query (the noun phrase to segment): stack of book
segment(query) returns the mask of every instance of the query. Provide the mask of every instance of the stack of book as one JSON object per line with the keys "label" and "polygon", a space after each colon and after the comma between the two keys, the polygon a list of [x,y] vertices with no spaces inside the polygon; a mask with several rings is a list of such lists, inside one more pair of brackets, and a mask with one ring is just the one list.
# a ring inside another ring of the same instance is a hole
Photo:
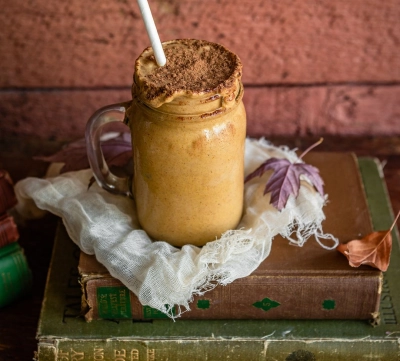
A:
{"label": "stack of book", "polygon": [[0,307],[7,305],[30,290],[32,281],[32,276],[23,251],[18,242],[19,237],[19,233],[13,217],[7,213],[17,202],[11,177],[6,170],[0,170],[0,276]]}
{"label": "stack of book", "polygon": [[[253,274],[226,286],[219,286],[194,300],[191,311],[184,313],[180,319],[173,321],[157,311],[139,303],[136,296],[108,273],[94,258],[81,252],[68,237],[61,223],[57,232],[37,335],[38,345],[36,359],[40,361],[61,360],[240,360],[351,360],[369,359],[398,360],[400,349],[400,295],[397,287],[400,274],[400,255],[397,230],[393,231],[393,247],[389,269],[385,274],[369,266],[350,267],[345,257],[335,250],[329,251],[322,248],[312,238],[301,248],[289,245],[287,240],[276,237],[270,255]],[[310,153],[304,161],[319,168],[330,200],[325,209],[326,220],[323,224],[324,232],[334,234],[343,242],[362,237],[376,230],[390,229],[393,216],[378,162],[370,158],[357,159],[352,153]]]}

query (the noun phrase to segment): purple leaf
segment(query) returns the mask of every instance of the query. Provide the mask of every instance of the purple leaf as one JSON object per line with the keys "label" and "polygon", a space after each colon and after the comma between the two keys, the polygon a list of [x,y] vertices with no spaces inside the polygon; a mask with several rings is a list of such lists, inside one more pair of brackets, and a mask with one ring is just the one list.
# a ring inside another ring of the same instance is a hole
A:
{"label": "purple leaf", "polygon": [[282,210],[286,205],[288,198],[292,194],[297,198],[300,186],[300,177],[302,174],[306,176],[314,186],[318,192],[322,195],[324,194],[323,187],[323,181],[320,176],[318,169],[310,165],[302,163],[291,163],[289,160],[285,159],[270,158],[259,166],[256,170],[249,174],[245,179],[246,182],[258,176],[262,176],[266,171],[270,170],[274,171],[267,183],[263,194],[271,193],[271,198],[270,203],[279,210]]}
{"label": "purple leaf", "polygon": [[[85,169],[90,168],[87,156],[85,139],[80,139],[80,140],[70,143],[53,155],[49,156],[36,157],[33,159],[49,162],[60,162],[65,164],[61,170],[60,173]],[[111,167],[124,168],[131,161],[132,157],[131,137],[129,132],[122,132],[117,136],[102,142],[101,145],[106,162]]]}
{"label": "purple leaf", "polygon": [[114,138],[108,140],[101,143],[102,148],[105,159],[108,165],[111,166],[123,167],[128,164],[132,157],[131,134],[125,132]]}
{"label": "purple leaf", "polygon": [[61,173],[89,168],[89,165],[86,152],[86,146],[85,139],[81,139],[64,146],[61,150],[54,154],[50,156],[41,156],[35,157],[33,159],[48,162],[55,162],[66,163],[60,171]]}

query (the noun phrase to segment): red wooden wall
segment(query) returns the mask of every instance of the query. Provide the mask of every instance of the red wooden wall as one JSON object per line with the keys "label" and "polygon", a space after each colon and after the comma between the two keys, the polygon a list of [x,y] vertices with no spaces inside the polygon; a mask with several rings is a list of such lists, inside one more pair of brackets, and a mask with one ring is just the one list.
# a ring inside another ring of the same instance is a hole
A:
{"label": "red wooden wall", "polygon": [[[322,135],[329,134],[352,135],[400,135],[400,4],[398,0],[187,0],[148,0],[162,41],[179,38],[199,38],[221,43],[239,55],[244,65],[245,103],[248,115],[248,135]],[[45,139],[68,140],[82,137],[87,119],[98,108],[104,105],[129,99],[134,60],[149,43],[139,11],[135,0],[73,0],[65,1],[43,0],[0,0],[0,132],[2,136],[29,135]]]}

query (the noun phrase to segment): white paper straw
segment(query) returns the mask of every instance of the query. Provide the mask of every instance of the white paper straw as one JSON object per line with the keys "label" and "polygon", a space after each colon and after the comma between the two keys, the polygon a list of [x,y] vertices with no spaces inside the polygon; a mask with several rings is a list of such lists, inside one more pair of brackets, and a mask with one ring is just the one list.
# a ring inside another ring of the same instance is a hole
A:
{"label": "white paper straw", "polygon": [[166,59],[161,43],[151,12],[149,5],[147,0],[137,0],[138,5],[143,18],[148,35],[153,49],[157,64],[160,66],[164,66],[166,63]]}

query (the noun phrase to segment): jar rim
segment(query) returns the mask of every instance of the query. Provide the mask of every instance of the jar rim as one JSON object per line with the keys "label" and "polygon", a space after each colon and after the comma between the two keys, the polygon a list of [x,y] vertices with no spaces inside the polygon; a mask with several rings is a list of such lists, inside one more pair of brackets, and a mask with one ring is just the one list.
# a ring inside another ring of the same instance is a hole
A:
{"label": "jar rim", "polygon": [[[229,102],[231,106],[224,106],[224,99],[223,95],[219,94],[214,94],[218,96],[216,100],[220,99],[222,105],[210,111],[201,112],[197,113],[192,113],[184,114],[180,112],[165,111],[162,107],[154,107],[150,104],[144,101],[137,95],[133,96],[133,100],[140,108],[146,112],[157,113],[159,118],[169,118],[168,120],[182,121],[189,122],[201,121],[206,120],[211,118],[214,119],[220,116],[226,115],[238,106],[242,101],[243,96],[244,92],[244,88],[242,82],[239,82],[238,90],[234,98]],[[175,104],[176,107],[179,108],[180,104]],[[175,119],[171,119],[172,116]]]}

